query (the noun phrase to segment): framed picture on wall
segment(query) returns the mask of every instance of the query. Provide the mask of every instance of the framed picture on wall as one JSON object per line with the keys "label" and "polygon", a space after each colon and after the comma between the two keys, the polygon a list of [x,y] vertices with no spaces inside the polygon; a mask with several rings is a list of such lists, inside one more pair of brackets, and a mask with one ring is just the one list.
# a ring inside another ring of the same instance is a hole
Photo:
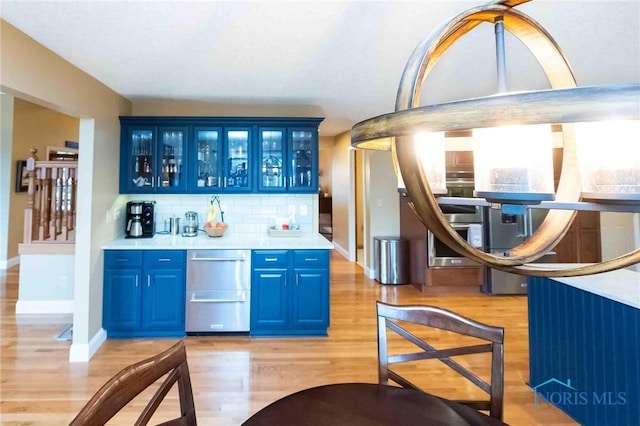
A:
{"label": "framed picture on wall", "polygon": [[26,166],[27,162],[26,160],[18,160],[16,167],[16,175],[15,192],[28,192],[28,181],[27,170]]}

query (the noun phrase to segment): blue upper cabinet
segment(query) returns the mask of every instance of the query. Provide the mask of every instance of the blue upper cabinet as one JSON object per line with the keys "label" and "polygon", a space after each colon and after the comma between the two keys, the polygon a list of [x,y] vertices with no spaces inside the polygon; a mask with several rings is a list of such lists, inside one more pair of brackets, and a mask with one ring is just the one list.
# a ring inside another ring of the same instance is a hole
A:
{"label": "blue upper cabinet", "polygon": [[317,127],[259,128],[258,135],[259,158],[260,158],[258,186],[260,192],[283,192],[316,193],[318,189],[318,131]]}
{"label": "blue upper cabinet", "polygon": [[160,125],[156,123],[133,122],[121,124],[121,150],[120,193],[176,193],[185,192],[186,186],[185,176],[187,131],[187,127],[179,125]]}
{"label": "blue upper cabinet", "polygon": [[316,193],[318,189],[318,127],[322,119],[315,118],[181,117],[129,117],[121,117],[121,148],[120,193],[203,193],[207,194],[230,193],[281,192]]}
{"label": "blue upper cabinet", "polygon": [[295,192],[311,192],[316,193],[318,189],[318,133],[317,128],[295,128],[288,131],[289,146],[289,155],[288,170],[290,178],[289,187],[290,191]]}
{"label": "blue upper cabinet", "polygon": [[225,145],[224,148],[223,181],[225,192],[249,192],[253,191],[253,165],[255,162],[253,158],[253,146],[252,129],[249,127],[226,127],[224,134]]}
{"label": "blue upper cabinet", "polygon": [[281,192],[286,191],[288,185],[288,179],[286,167],[287,161],[287,151],[286,128],[275,128],[263,127],[258,129],[258,143],[260,164],[258,171],[258,189],[262,192]]}
{"label": "blue upper cabinet", "polygon": [[222,168],[222,162],[223,156],[222,152],[223,144],[222,128],[211,126],[199,126],[194,127],[191,150],[194,154],[190,156],[189,171],[187,178],[188,186],[188,190],[195,193],[210,193],[224,187]]}

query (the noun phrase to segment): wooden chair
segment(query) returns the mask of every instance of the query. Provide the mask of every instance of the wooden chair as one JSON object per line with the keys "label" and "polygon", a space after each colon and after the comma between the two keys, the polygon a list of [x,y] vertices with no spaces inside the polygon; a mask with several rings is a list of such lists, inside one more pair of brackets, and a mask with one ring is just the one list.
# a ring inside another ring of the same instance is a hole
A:
{"label": "wooden chair", "polygon": [[[455,401],[475,409],[489,411],[490,416],[502,420],[503,414],[504,369],[503,364],[503,351],[504,329],[483,324],[444,309],[431,306],[397,306],[377,301],[379,378],[380,383],[389,385],[389,379],[406,388],[421,389],[391,369],[391,364],[430,359],[438,359],[490,395],[489,399],[480,401],[462,400]],[[490,343],[442,349],[436,349],[423,339],[416,336],[399,325],[397,321],[402,321],[482,339]],[[486,382],[451,358],[453,356],[473,354],[492,352],[491,373],[491,384]],[[387,329],[392,330],[422,350],[417,352],[389,355],[388,348]]]}
{"label": "wooden chair", "polygon": [[157,355],[126,367],[102,386],[82,409],[69,426],[89,425],[94,426],[104,425],[124,407],[143,391],[163,376],[168,375],[162,384],[147,404],[134,425],[147,425],[153,415],[173,385],[177,382],[180,402],[180,417],[161,424],[187,426],[196,425],[196,416],[184,342],[180,341],[169,349]]}

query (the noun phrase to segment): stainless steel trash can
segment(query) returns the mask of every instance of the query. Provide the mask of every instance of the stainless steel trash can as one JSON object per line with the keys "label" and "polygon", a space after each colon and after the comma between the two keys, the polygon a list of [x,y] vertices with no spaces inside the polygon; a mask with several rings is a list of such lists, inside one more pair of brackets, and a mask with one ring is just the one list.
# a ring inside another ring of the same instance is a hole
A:
{"label": "stainless steel trash can", "polygon": [[374,237],[374,244],[375,272],[375,279],[382,284],[406,284],[409,280],[409,248],[408,241],[397,237]]}

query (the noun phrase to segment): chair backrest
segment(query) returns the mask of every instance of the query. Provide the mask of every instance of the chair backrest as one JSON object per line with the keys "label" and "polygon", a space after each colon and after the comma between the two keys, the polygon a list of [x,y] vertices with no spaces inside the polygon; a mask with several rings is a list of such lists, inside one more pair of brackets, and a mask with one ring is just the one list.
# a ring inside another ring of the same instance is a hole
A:
{"label": "chair backrest", "polygon": [[[487,401],[460,400],[455,401],[476,409],[489,411],[491,417],[502,420],[503,412],[503,393],[504,389],[503,354],[504,329],[480,323],[447,310],[431,306],[397,306],[377,301],[379,380],[380,384],[388,384],[390,379],[406,388],[421,389],[391,369],[392,364],[429,359],[438,359],[490,395]],[[416,336],[399,325],[398,320],[473,337],[490,342],[475,345],[442,349],[436,349],[422,338]],[[491,378],[489,384],[450,357],[473,354],[491,352]],[[389,355],[387,333],[387,329],[392,330],[422,350],[418,352]]]}
{"label": "chair backrest", "polygon": [[180,416],[162,425],[196,426],[196,416],[184,342],[180,341],[169,349],[155,356],[128,366],[114,376],[97,391],[91,399],[82,409],[70,424],[70,426],[88,425],[95,426],[104,425],[124,407],[138,395],[165,375],[167,376],[146,406],[136,421],[135,425],[147,425],[150,420],[173,385],[177,382],[180,402]]}

